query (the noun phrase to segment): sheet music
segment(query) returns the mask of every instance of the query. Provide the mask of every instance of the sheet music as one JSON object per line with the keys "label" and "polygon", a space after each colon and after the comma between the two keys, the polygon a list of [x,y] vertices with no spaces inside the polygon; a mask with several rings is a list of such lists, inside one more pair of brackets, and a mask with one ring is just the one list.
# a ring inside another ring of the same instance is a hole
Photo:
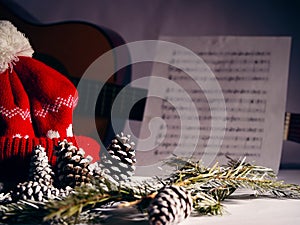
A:
{"label": "sheet music", "polygon": [[[279,167],[283,136],[283,127],[287,87],[289,59],[291,39],[287,37],[242,37],[220,36],[216,37],[160,37],[161,40],[176,43],[189,49],[204,61],[202,66],[189,51],[174,49],[169,59],[170,65],[155,63],[153,69],[149,87],[149,96],[159,93],[160,98],[148,98],[140,135],[141,139],[149,136],[149,124],[152,119],[151,127],[153,137],[137,145],[137,158],[140,166],[137,171],[138,174],[153,174],[156,164],[176,153],[176,155],[191,156],[195,159],[199,159],[210,165],[215,162],[226,163],[225,154],[233,158],[247,157],[247,160],[270,167],[276,171]],[[153,76],[159,76],[165,79],[165,82],[159,82]],[[221,88],[214,88],[209,82],[217,82]],[[157,56],[164,54],[158,47]],[[190,72],[198,76],[189,76]],[[153,118],[162,118],[157,120],[152,120]],[[196,85],[202,82],[203,86]],[[226,108],[224,113],[223,102]]]}

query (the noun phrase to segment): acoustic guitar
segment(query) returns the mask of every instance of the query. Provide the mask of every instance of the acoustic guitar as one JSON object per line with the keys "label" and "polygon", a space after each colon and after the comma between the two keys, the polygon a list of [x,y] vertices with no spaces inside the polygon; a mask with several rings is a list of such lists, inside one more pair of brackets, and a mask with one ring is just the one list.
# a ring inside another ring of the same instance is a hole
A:
{"label": "acoustic guitar", "polygon": [[292,141],[298,143],[300,143],[300,114],[296,113],[285,112],[284,131],[284,140],[288,141]]}
{"label": "acoustic guitar", "polygon": [[[33,56],[34,57],[59,71],[70,79],[76,86],[88,67],[100,56],[106,52],[120,45],[125,44],[125,42],[119,34],[109,29],[82,22],[68,22],[49,24],[41,24],[31,21],[29,22],[18,16],[16,12],[23,9],[16,9],[16,6],[12,7],[8,7],[0,3],[0,20],[10,20],[29,40],[35,52]],[[95,110],[95,121],[99,137],[106,146],[115,134],[111,127],[111,121],[110,117],[111,107],[117,94],[121,91],[124,86],[131,82],[131,66],[127,66],[112,75],[103,87],[97,100],[96,109],[92,109],[88,107],[75,108],[75,112],[79,117],[79,121],[75,122],[80,125],[75,128],[79,135],[83,135],[95,138],[94,132],[86,130],[86,126],[82,131],[80,124],[84,124],[87,119],[85,115],[91,110]],[[101,74],[96,76],[100,79],[87,81],[88,90],[79,96],[79,100],[88,103],[90,94],[96,91],[101,81]],[[126,95],[132,96],[123,100],[128,104],[136,103],[140,95],[145,95],[146,90],[135,88],[126,88]],[[145,101],[139,101],[131,111],[129,120],[142,120]],[[117,63],[113,55],[107,63],[108,67],[115,68]],[[122,107],[118,109],[119,115],[122,115]],[[126,118],[120,120],[124,123]],[[13,12],[10,8],[14,8]]]}

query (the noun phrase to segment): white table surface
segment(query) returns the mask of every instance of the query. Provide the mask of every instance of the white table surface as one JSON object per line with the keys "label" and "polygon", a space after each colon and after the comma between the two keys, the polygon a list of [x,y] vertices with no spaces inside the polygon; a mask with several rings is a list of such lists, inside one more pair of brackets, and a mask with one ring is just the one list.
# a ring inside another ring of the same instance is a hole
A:
{"label": "white table surface", "polygon": [[[181,223],[180,225],[201,225],[199,224],[208,225],[260,225],[300,225],[300,200],[284,199],[258,198],[247,196],[243,199],[228,199],[223,202],[226,212],[221,216],[212,216],[190,217]],[[279,172],[278,177],[281,180],[283,180],[287,183],[293,183],[300,184],[300,170],[283,170]]]}

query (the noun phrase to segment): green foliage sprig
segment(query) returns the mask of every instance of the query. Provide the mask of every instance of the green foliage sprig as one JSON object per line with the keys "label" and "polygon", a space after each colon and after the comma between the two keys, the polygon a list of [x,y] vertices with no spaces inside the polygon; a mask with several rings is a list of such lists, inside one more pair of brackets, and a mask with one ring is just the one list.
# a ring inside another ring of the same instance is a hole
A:
{"label": "green foliage sprig", "polygon": [[204,167],[200,161],[196,162],[190,160],[186,160],[176,157],[175,157],[165,163],[178,169],[168,178],[169,182],[175,184],[182,185],[193,191],[200,191],[212,195],[216,199],[221,201],[229,196],[238,188],[248,188],[256,191],[257,195],[272,195],[276,197],[296,198],[300,198],[300,185],[288,184],[284,183],[284,181],[278,181],[276,175],[272,169],[261,166],[254,165],[246,162],[246,157],[240,160],[236,160],[229,158],[228,164],[225,166],[219,166],[217,162],[212,168]]}
{"label": "green foliage sprig", "polygon": [[[246,162],[246,158],[239,160],[229,159],[228,164],[224,166],[216,164],[210,168],[205,166],[199,161],[193,161],[189,159],[184,159],[175,156],[165,163],[174,168],[174,172],[165,178],[151,178],[138,182],[117,183],[112,183],[107,179],[101,179],[101,181],[94,181],[94,185],[89,185],[76,188],[74,192],[65,198],[52,200],[44,203],[29,201],[20,201],[16,203],[1,203],[0,208],[0,223],[26,223],[28,220],[31,223],[60,224],[93,223],[104,222],[109,217],[111,212],[120,212],[124,209],[134,209],[136,214],[142,216],[139,218],[147,219],[146,210],[150,202],[164,185],[175,185],[182,186],[190,191],[193,201],[193,205],[194,211],[201,215],[217,215],[223,213],[222,201],[229,197],[238,189],[245,188],[255,191],[257,196],[267,196],[279,198],[293,198],[300,199],[300,186],[295,184],[287,184],[282,181],[278,181],[276,175],[271,169]],[[104,183],[106,188],[102,187]]]}

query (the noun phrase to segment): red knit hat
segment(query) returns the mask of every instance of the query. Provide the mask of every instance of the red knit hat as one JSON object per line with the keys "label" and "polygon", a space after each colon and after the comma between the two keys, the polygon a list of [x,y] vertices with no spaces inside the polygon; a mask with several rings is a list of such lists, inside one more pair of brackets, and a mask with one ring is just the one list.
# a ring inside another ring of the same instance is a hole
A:
{"label": "red knit hat", "polygon": [[55,158],[53,153],[54,145],[57,145],[58,141],[66,138],[76,144],[72,131],[72,113],[77,101],[77,94],[75,86],[65,77],[57,71],[38,61],[32,58],[33,51],[27,39],[8,21],[0,21],[0,183],[4,180],[11,179],[16,181],[28,178],[23,176],[28,173],[29,161],[33,147],[40,144],[46,148],[47,154],[51,163],[55,163]]}

